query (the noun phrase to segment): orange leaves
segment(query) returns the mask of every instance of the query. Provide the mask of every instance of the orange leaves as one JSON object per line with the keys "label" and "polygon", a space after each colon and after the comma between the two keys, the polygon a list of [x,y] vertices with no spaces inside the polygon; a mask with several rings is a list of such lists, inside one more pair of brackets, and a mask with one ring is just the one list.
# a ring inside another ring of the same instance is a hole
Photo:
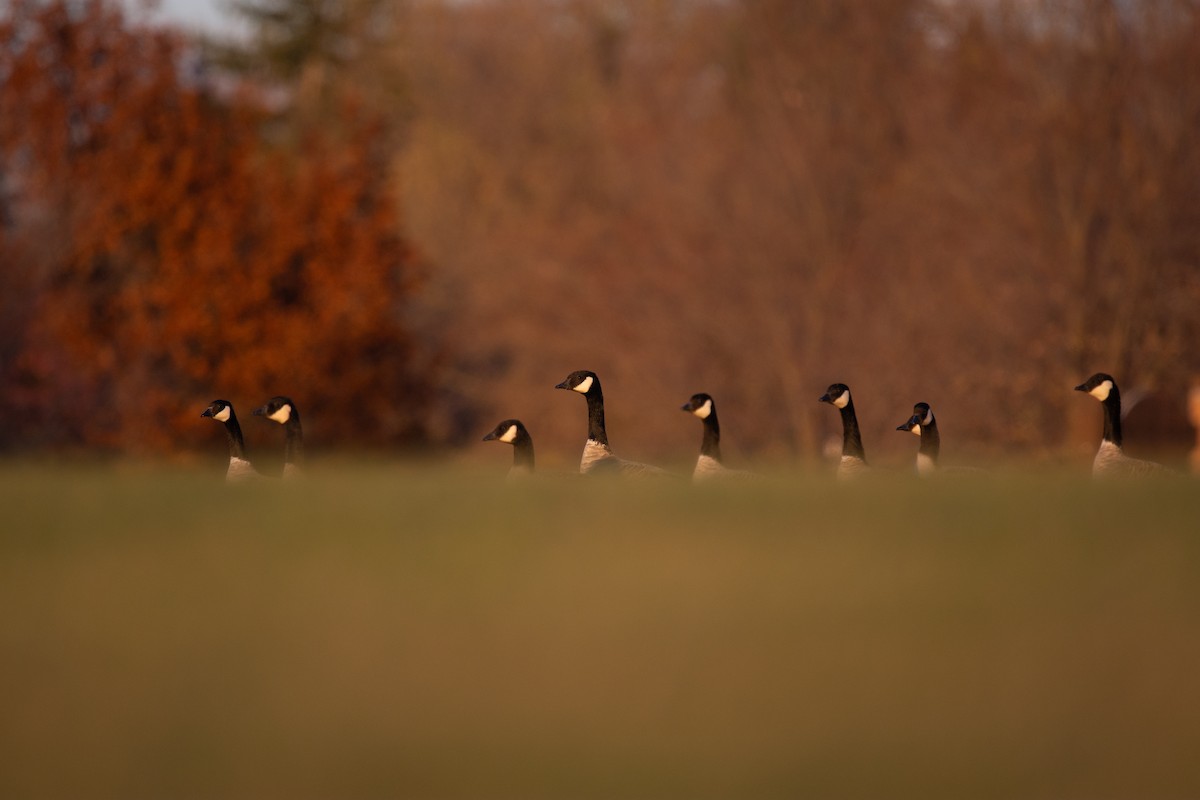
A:
{"label": "orange leaves", "polygon": [[[46,437],[54,443],[92,445],[141,452],[174,452],[196,429],[182,408],[221,394],[247,405],[283,391],[297,398],[319,433],[350,443],[394,442],[418,431],[423,379],[410,373],[413,347],[398,313],[414,284],[412,259],[402,240],[385,170],[375,164],[377,129],[352,118],[340,121],[341,138],[335,140],[314,129],[290,133],[303,144],[295,149],[271,144],[263,112],[242,94],[226,100],[182,77],[185,50],[177,40],[160,32],[130,30],[112,3],[95,2],[82,6],[19,7],[0,23],[0,33],[23,30],[26,44],[0,53],[0,117],[0,164],[19,189],[13,230],[0,239],[0,255],[22,280],[5,277],[6,286],[22,287],[35,311],[16,334],[24,354],[7,367],[3,380],[30,388],[0,400],[16,418],[62,420]],[[389,398],[406,393],[404,425],[396,426],[393,412],[359,404],[365,391]],[[388,418],[383,431],[373,424],[372,413]]]}

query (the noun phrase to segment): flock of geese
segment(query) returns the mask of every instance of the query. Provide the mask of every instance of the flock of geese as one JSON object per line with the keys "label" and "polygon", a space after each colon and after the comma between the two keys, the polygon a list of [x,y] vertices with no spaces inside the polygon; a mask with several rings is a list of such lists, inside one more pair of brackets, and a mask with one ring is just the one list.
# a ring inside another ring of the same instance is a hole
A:
{"label": "flock of geese", "polygon": [[[666,469],[617,457],[610,445],[605,425],[604,399],[599,377],[592,371],[578,370],[554,387],[582,394],[587,403],[588,428],[579,468],[580,475],[616,475],[634,477],[672,476]],[[1139,477],[1173,472],[1158,463],[1131,458],[1122,451],[1120,392],[1113,376],[1098,372],[1074,389],[1087,393],[1101,403],[1105,414],[1102,440],[1092,466],[1093,477]],[[720,450],[720,429],[715,401],[709,394],[697,393],[681,407],[702,421],[703,430],[700,452],[692,472],[693,482],[758,478],[755,473],[725,467]],[[870,472],[850,390],[847,385],[835,382],[817,399],[839,409],[843,430],[842,451],[836,474],[839,479],[852,479]],[[252,412],[285,427],[284,479],[300,475],[303,450],[300,416],[292,399],[278,395]],[[224,424],[230,453],[226,477],[230,483],[263,477],[247,459],[242,430],[229,400],[214,400],[201,414]],[[923,477],[944,471],[938,464],[940,437],[933,411],[926,402],[915,403],[911,417],[896,429],[920,436],[915,470]],[[523,423],[517,419],[505,419],[482,439],[507,443],[513,446],[513,461],[507,477],[514,480],[534,474],[535,466],[533,440]],[[975,471],[970,468],[952,468],[952,471]]]}
{"label": "flock of geese", "polygon": [[[285,457],[282,476],[286,479],[292,479],[300,475],[303,456],[303,438],[299,412],[290,398],[283,396],[275,396],[264,405],[254,410],[253,414],[282,425],[285,430]],[[228,400],[219,399],[214,401],[201,413],[201,417],[208,417],[223,424],[229,446],[229,462],[226,474],[226,480],[233,483],[265,477],[257,471],[246,456],[243,434],[232,404]]]}

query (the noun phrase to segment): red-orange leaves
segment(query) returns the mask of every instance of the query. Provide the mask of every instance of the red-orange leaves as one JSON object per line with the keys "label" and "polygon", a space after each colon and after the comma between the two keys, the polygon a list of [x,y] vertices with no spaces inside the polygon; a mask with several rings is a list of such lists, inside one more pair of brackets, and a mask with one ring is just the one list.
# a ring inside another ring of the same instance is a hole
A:
{"label": "red-orange leaves", "polygon": [[316,438],[352,444],[394,443],[419,435],[424,381],[413,373],[413,344],[402,319],[402,304],[417,284],[412,256],[400,234],[398,213],[376,128],[347,109],[336,140],[315,129],[290,133],[299,146],[277,146],[264,134],[267,118],[248,92],[214,92],[196,76],[188,46],[166,32],[130,28],[114,2],[16,4],[0,22],[0,208],[5,218],[0,234],[6,308],[18,296],[24,313],[4,316],[3,409],[7,422],[3,436],[10,444],[93,445],[135,452],[170,452],[197,438],[191,407],[222,395],[248,409],[275,393],[294,396]]}

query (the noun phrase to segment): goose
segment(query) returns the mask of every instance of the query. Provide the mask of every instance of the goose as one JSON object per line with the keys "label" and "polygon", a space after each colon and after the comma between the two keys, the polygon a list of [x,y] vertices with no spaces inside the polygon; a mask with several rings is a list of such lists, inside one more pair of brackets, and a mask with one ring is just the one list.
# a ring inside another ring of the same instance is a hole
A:
{"label": "goose", "polygon": [[226,476],[227,482],[235,482],[262,477],[246,457],[243,435],[232,404],[228,400],[216,399],[201,413],[201,417],[211,418],[223,424],[228,441],[229,451],[229,460]]}
{"label": "goose", "polygon": [[710,395],[703,393],[696,393],[680,409],[689,412],[701,420],[703,424],[703,435],[700,454],[697,460],[692,476],[693,482],[701,482],[716,479],[739,477],[757,477],[753,473],[730,469],[724,466],[720,450],[720,429],[715,403]]}
{"label": "goose", "polygon": [[301,474],[301,464],[303,460],[303,438],[299,412],[290,398],[283,396],[274,396],[265,405],[254,410],[253,414],[283,425],[286,433],[285,454],[283,473],[283,478],[293,478]]}
{"label": "goose", "polygon": [[497,424],[495,428],[483,437],[483,441],[497,441],[513,445],[513,462],[507,476],[510,480],[522,478],[531,475],[534,471],[534,450],[531,437],[522,422],[516,419],[506,419]]}
{"label": "goose", "polygon": [[1140,477],[1161,474],[1172,474],[1171,470],[1158,463],[1131,458],[1125,455],[1122,448],[1121,411],[1120,393],[1114,377],[1105,373],[1096,373],[1074,389],[1085,392],[1100,402],[1104,412],[1104,424],[1101,444],[1093,461],[1092,477]]}
{"label": "goose", "polygon": [[919,475],[926,476],[933,474],[937,468],[937,462],[940,449],[940,436],[934,416],[929,405],[923,401],[914,405],[912,416],[908,421],[897,427],[897,430],[911,432],[920,437],[920,443],[916,461],[916,470]]}
{"label": "goose", "polygon": [[575,391],[586,398],[588,410],[588,437],[585,443],[580,465],[580,474],[616,473],[623,476],[636,477],[663,476],[670,475],[665,470],[654,466],[622,459],[615,455],[609,445],[605,425],[604,404],[600,380],[593,371],[579,370],[572,373],[554,388]]}
{"label": "goose", "polygon": [[839,479],[851,479],[865,473],[869,468],[862,445],[861,436],[850,391],[846,384],[836,383],[829,386],[826,393],[820,397],[818,401],[829,403],[839,409],[843,425],[843,447],[837,473]]}
{"label": "goose", "polygon": [[973,467],[956,466],[947,468],[939,467],[940,437],[936,420],[929,404],[920,402],[913,406],[913,413],[908,421],[897,427],[898,431],[912,432],[921,438],[915,467],[919,476],[925,477],[938,473],[967,473],[980,474],[986,471]]}

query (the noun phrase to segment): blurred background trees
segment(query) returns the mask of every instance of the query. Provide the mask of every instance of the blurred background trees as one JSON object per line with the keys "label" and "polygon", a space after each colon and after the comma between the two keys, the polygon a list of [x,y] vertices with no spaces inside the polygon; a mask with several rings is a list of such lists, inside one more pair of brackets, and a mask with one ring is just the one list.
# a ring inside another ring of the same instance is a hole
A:
{"label": "blurred background trees", "polygon": [[937,407],[949,450],[1052,456],[1095,438],[1096,412],[1069,389],[1097,369],[1117,373],[1127,391],[1172,398],[1157,416],[1182,422],[1184,389],[1200,366],[1200,150],[1200,5],[1192,0],[944,3],[933,0],[884,0],[869,4],[767,0],[478,0],[239,0],[245,36],[202,46],[167,32],[137,29],[110,4],[16,3],[0,32],[0,257],[4,258],[3,407],[8,445],[81,444],[170,453],[211,443],[189,418],[195,401],[290,392],[307,412],[318,441],[465,444],[505,416],[525,419],[547,464],[576,458],[583,411],[550,388],[573,368],[593,368],[604,377],[614,446],[631,456],[690,457],[698,434],[677,407],[696,390],[718,397],[731,457],[787,461],[815,456],[838,423],[815,399],[834,380],[854,387],[868,450],[882,460],[911,458],[911,443],[893,431],[918,399]]}
{"label": "blurred background trees", "polygon": [[265,99],[242,87],[221,95],[205,79],[194,49],[169,32],[131,28],[113,4],[20,3],[4,23],[0,136],[9,213],[1,239],[7,296],[3,408],[6,441],[12,445],[82,446],[138,453],[177,451],[196,436],[195,406],[211,395],[241,401],[243,414],[275,393],[293,394],[304,411],[317,411],[318,430],[349,444],[409,441],[423,436],[422,409],[429,379],[416,365],[416,345],[402,321],[402,309],[421,281],[401,228],[379,124],[348,98],[339,106],[340,136],[332,137],[318,126],[298,124],[282,146],[271,140]]}

